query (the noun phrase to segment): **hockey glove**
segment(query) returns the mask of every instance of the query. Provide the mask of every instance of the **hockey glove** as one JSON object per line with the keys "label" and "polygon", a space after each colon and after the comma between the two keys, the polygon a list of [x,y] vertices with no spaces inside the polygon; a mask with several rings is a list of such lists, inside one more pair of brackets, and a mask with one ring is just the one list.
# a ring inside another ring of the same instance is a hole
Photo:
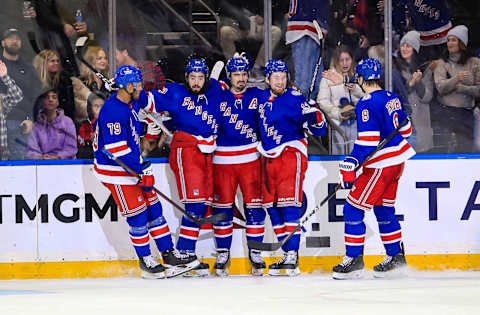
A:
{"label": "hockey glove", "polygon": [[354,158],[349,156],[347,156],[343,161],[339,163],[339,176],[341,187],[345,189],[351,189],[353,186],[356,176],[355,170],[358,165],[358,161]]}
{"label": "hockey glove", "polygon": [[137,184],[141,188],[145,191],[147,192],[151,191],[154,187],[155,181],[152,166],[150,161],[146,161],[142,163],[142,174],[140,174],[140,178]]}

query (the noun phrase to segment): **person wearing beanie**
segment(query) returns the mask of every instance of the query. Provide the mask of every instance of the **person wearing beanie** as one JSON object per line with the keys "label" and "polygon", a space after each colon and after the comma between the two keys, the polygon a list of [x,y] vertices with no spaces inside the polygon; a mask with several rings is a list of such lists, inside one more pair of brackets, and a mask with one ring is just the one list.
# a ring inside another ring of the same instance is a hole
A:
{"label": "person wearing beanie", "polygon": [[[410,31],[404,35],[400,42],[400,47],[398,57],[395,61],[395,66],[403,78],[407,92],[408,103],[411,105],[412,111],[411,116],[415,130],[416,139],[415,150],[419,153],[429,151],[433,146],[433,130],[431,126],[430,113],[430,102],[433,97],[433,73],[430,66],[424,67],[420,63],[419,51],[420,49],[420,34],[415,31]],[[408,141],[412,144],[414,142]]]}
{"label": "person wearing beanie", "polygon": [[[475,105],[475,99],[480,98],[480,60],[472,55],[467,48],[468,42],[468,28],[462,24],[451,29],[447,35],[447,50],[443,57],[439,59],[434,71],[434,79],[435,85],[438,91],[438,100],[440,104],[432,108],[434,130],[445,134],[436,146],[438,145],[439,152],[446,153],[465,153],[472,152],[473,148],[473,140],[474,118],[473,110]],[[479,138],[476,142],[480,142]]]}
{"label": "person wearing beanie", "polygon": [[419,33],[416,31],[409,31],[403,36],[400,42],[400,46],[401,46],[406,43],[407,44],[411,46],[415,51],[418,55],[420,48],[420,33]]}
{"label": "person wearing beanie", "polygon": [[449,30],[449,31],[447,34],[447,41],[448,43],[448,38],[449,36],[453,36],[457,37],[466,47],[468,44],[468,28],[464,25],[459,25]]}

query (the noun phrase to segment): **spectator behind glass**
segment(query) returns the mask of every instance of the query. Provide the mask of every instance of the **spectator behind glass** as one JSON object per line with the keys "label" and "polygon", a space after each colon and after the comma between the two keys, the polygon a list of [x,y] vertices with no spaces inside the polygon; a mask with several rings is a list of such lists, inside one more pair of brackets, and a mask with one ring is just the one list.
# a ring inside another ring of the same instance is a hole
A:
{"label": "spectator behind glass", "polygon": [[93,146],[92,148],[94,133],[94,124],[98,117],[100,111],[105,101],[104,94],[99,92],[90,94],[87,101],[87,105],[88,119],[83,122],[80,126],[77,137],[77,145],[78,147],[77,158],[82,159],[93,159]]}
{"label": "spectator behind glass", "polygon": [[[392,15],[392,22],[395,31],[402,35],[407,27],[412,27],[420,33],[420,44],[419,55],[422,62],[433,60],[440,58],[444,45],[447,40],[447,31],[452,28],[449,4],[447,0],[396,0],[391,2],[393,6]],[[378,1],[378,6],[379,10],[383,15],[384,1]]]}
{"label": "spectator behind glass", "polygon": [[[219,3],[219,8],[222,25],[220,28],[220,45],[226,60],[231,59],[237,50],[236,43],[237,41],[252,39],[262,44],[257,52],[247,52],[256,58],[249,80],[252,82],[263,82],[264,79],[263,68],[266,62],[265,58],[264,39],[263,1],[255,0],[245,0],[240,2],[229,0],[221,0]],[[273,50],[280,40],[282,33],[280,28],[276,25],[272,25],[271,31],[272,41]],[[274,16],[272,24],[278,23],[278,19],[276,15],[280,12],[286,12],[278,8],[272,8]],[[279,6],[278,1],[273,1],[272,6]],[[247,48],[252,48],[249,44]]]}
{"label": "spectator behind glass", "polygon": [[123,65],[130,65],[138,68],[142,72],[143,76],[143,87],[146,91],[162,89],[165,84],[165,78],[161,67],[157,64],[149,60],[139,61],[135,60],[129,53],[129,48],[126,42],[117,41],[116,60],[118,68]]}
{"label": "spectator behind glass", "polygon": [[406,83],[406,88],[408,96],[408,102],[411,106],[412,110],[411,118],[415,127],[417,139],[415,150],[419,153],[430,150],[433,146],[433,130],[431,126],[430,113],[430,103],[433,97],[434,90],[433,81],[433,67],[435,63],[420,65],[420,58],[418,53],[420,48],[420,34],[415,31],[410,31],[404,35],[400,42],[400,52],[396,62],[396,67]]}
{"label": "spectator behind glass", "polygon": [[0,93],[0,159],[5,160],[9,158],[8,143],[8,138],[6,120],[6,115],[22,100],[23,96],[22,91],[8,75],[8,71],[6,65],[0,60],[0,80],[7,88],[6,94]]}
{"label": "spectator behind glass", "polygon": [[[338,155],[349,154],[353,147],[353,143],[357,135],[355,114],[354,110],[357,102],[364,95],[361,89],[357,84],[352,83],[355,73],[355,65],[353,59],[353,54],[347,46],[341,44],[334,52],[331,69],[322,74],[323,77],[320,83],[320,90],[317,98],[317,102],[320,107],[345,134],[346,138],[345,140],[338,131],[334,131],[334,135],[332,141],[332,155]],[[345,152],[345,143],[348,147]]]}
{"label": "spectator behind glass", "polygon": [[60,58],[57,52],[50,50],[42,50],[34,59],[33,64],[39,76],[44,89],[48,89],[53,88],[58,90],[59,96],[59,108],[63,109],[65,115],[69,117],[78,124],[87,118],[86,101],[90,91],[78,78],[69,76],[68,72],[63,71],[60,62]]}
{"label": "spectator behind glass", "polygon": [[[91,65],[100,73],[107,77],[109,76],[109,61],[106,52],[102,47],[98,46],[88,46],[84,54],[84,59]],[[105,87],[103,81],[91,70],[82,64],[80,67],[81,79],[84,84],[93,92],[101,92],[107,97],[111,94]]]}
{"label": "spectator behind glass", "polygon": [[[295,85],[307,94],[311,85],[316,64],[321,53],[320,44],[317,32],[313,24],[313,20],[316,20],[320,25],[323,35],[326,35],[328,28],[328,18],[331,13],[330,8],[330,0],[290,0],[290,6],[288,14],[288,23],[286,35],[286,44],[291,46],[295,72]],[[318,87],[324,67],[322,62],[320,66],[312,94],[312,97],[318,93]]]}
{"label": "spectator behind glass", "polygon": [[70,41],[71,38],[87,34],[87,26],[85,22],[75,22],[72,8],[70,13],[67,8],[58,4],[56,0],[33,0],[32,4],[35,10],[36,18],[40,32],[38,33],[40,38],[39,43],[40,49],[47,49],[59,52],[59,54],[63,69],[71,76],[79,76],[78,68]]}
{"label": "spectator behind glass", "polygon": [[33,130],[28,139],[28,148],[27,157],[31,159],[43,159],[47,160],[58,159],[74,159],[77,152],[76,134],[74,122],[69,117],[65,116],[63,110],[59,108],[58,94],[55,89],[50,89],[43,93],[37,100],[39,111]]}
{"label": "spectator behind glass", "polygon": [[[392,68],[392,92],[396,94],[400,99],[403,105],[403,109],[407,114],[410,117],[412,113],[411,105],[408,102],[408,95],[403,78],[397,69]],[[376,45],[368,48],[368,58],[375,58],[381,62],[382,68],[382,76],[380,82],[382,88],[386,87],[385,86],[385,64],[384,60],[385,56],[385,49],[383,45]],[[416,147],[416,132],[415,127],[412,122],[413,130],[411,136],[407,140],[411,146]]]}
{"label": "spectator behind glass", "polygon": [[[37,74],[32,65],[24,60],[21,55],[22,42],[17,29],[8,29],[3,33],[1,43],[3,50],[2,54],[0,58],[5,64],[8,70],[8,74],[22,90],[23,94],[23,100],[14,107],[11,110],[6,117],[6,125],[8,137],[8,146],[10,155],[10,159],[15,160],[23,159],[25,155],[26,151],[25,145],[19,143],[27,143],[28,135],[32,130],[33,126],[33,105],[41,90],[41,84]],[[4,83],[0,82],[0,93],[7,93],[7,88]]]}
{"label": "spectator behind glass", "polygon": [[442,147],[448,153],[465,153],[472,152],[474,121],[473,110],[475,103],[475,99],[480,97],[480,63],[478,58],[472,56],[467,48],[468,42],[468,28],[463,25],[458,25],[450,30],[447,35],[447,50],[445,55],[439,60],[434,72],[434,79],[438,94],[437,98],[440,104],[434,108],[435,112],[434,129],[443,128],[444,136],[439,141],[438,145]]}

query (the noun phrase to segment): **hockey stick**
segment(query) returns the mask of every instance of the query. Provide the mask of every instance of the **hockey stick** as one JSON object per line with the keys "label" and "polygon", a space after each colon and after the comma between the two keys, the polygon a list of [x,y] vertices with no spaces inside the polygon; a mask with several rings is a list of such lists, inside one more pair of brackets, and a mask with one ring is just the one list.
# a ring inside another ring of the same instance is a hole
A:
{"label": "hockey stick", "polygon": [[[299,223],[282,241],[274,243],[264,243],[251,240],[247,242],[250,249],[265,251],[276,251],[286,243],[297,231],[301,229],[304,224],[329,200],[336,195],[337,191],[341,188],[341,184],[337,184],[335,190],[321,201],[319,205],[318,205]],[[407,124],[409,118],[405,118],[399,126],[393,131],[371,152],[355,170],[355,172],[362,168],[365,163],[369,160],[380,150],[398,133],[401,128]]]}
{"label": "hockey stick", "polygon": [[210,78],[212,78],[216,80],[219,80],[219,77],[222,71],[224,66],[224,62],[220,60],[216,62],[212,68],[210,76]]}
{"label": "hockey stick", "polygon": [[[224,220],[226,217],[226,213],[221,213],[204,218],[197,219],[190,214],[185,210],[178,204],[172,200],[155,187],[153,187],[153,190],[172,205],[180,212],[194,222],[195,224],[200,225],[214,223]],[[113,160],[123,168],[129,173],[135,177],[140,180],[141,176],[119,159],[103,147],[102,152],[105,154],[111,159]]]}
{"label": "hockey stick", "polygon": [[324,46],[323,34],[317,21],[313,19],[313,23],[315,27],[317,33],[320,46],[320,53],[316,63],[311,83],[307,97],[307,100],[310,100],[311,95],[313,91],[320,67],[322,60],[324,52],[323,50]]}

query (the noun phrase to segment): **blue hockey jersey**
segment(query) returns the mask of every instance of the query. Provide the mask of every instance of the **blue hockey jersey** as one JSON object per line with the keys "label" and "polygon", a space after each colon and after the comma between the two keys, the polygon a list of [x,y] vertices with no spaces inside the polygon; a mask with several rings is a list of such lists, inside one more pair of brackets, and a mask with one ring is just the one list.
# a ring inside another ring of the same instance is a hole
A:
{"label": "blue hockey jersey", "polygon": [[330,4],[330,0],[290,0],[289,15],[286,37],[286,44],[289,44],[305,36],[309,36],[319,44],[318,34],[314,25],[313,24],[313,20],[317,21],[322,31],[323,35],[326,35],[328,28],[328,18],[331,13]]}
{"label": "blue hockey jersey", "polygon": [[421,46],[435,45],[445,43],[447,39],[447,33],[452,27],[450,11],[446,0],[400,0],[395,2],[393,16],[405,16],[405,12],[410,17],[413,23],[413,27],[420,33]]}
{"label": "blue hockey jersey", "polygon": [[314,135],[319,136],[323,135],[326,129],[326,125],[323,116],[318,108],[311,106],[307,103],[306,98],[298,91],[290,88],[281,95],[276,97],[271,96],[269,89],[263,92],[260,99],[259,116],[259,126],[261,141],[258,146],[258,150],[262,155],[270,158],[274,158],[280,155],[285,147],[291,147],[296,148],[307,157],[307,140],[305,135],[304,128],[308,128]]}
{"label": "blue hockey jersey", "polygon": [[104,104],[100,111],[99,116],[94,125],[95,131],[93,144],[94,152],[94,170],[97,178],[102,182],[114,184],[134,185],[139,181],[136,177],[128,173],[114,161],[102,152],[103,147],[136,172],[141,174],[142,170],[142,159],[140,149],[140,138],[144,131],[144,125],[138,119],[137,115],[139,108],[137,102],[132,102],[129,104],[124,103],[117,98],[115,92]]}
{"label": "blue hockey jersey", "polygon": [[217,128],[217,119],[220,101],[220,97],[223,91],[218,81],[212,79],[209,83],[209,88],[205,94],[196,95],[191,93],[182,85],[175,83],[167,84],[163,89],[150,91],[141,93],[139,101],[141,107],[150,112],[168,112],[174,122],[176,131],[184,132],[196,138],[198,148],[204,153],[210,153],[214,151],[216,147],[214,136]]}
{"label": "blue hockey jersey", "polygon": [[258,116],[257,118],[259,96],[265,92],[255,87],[250,87],[242,94],[234,94],[228,90],[223,93],[218,119],[217,147],[213,159],[213,164],[237,164],[250,162],[258,159],[260,155],[257,150],[258,141],[257,137],[258,129]]}
{"label": "blue hockey jersey", "polygon": [[[407,116],[402,108],[402,104],[398,96],[391,92],[383,90],[379,90],[363,96],[357,104],[355,109],[357,117],[357,138],[350,156],[358,160],[359,164],[378,146],[381,141],[390,135]],[[365,163],[364,167],[379,168],[400,164],[404,162],[414,155],[415,151],[405,139],[411,135],[412,131],[412,126],[409,120],[408,122],[383,148],[373,155],[371,159]]]}

